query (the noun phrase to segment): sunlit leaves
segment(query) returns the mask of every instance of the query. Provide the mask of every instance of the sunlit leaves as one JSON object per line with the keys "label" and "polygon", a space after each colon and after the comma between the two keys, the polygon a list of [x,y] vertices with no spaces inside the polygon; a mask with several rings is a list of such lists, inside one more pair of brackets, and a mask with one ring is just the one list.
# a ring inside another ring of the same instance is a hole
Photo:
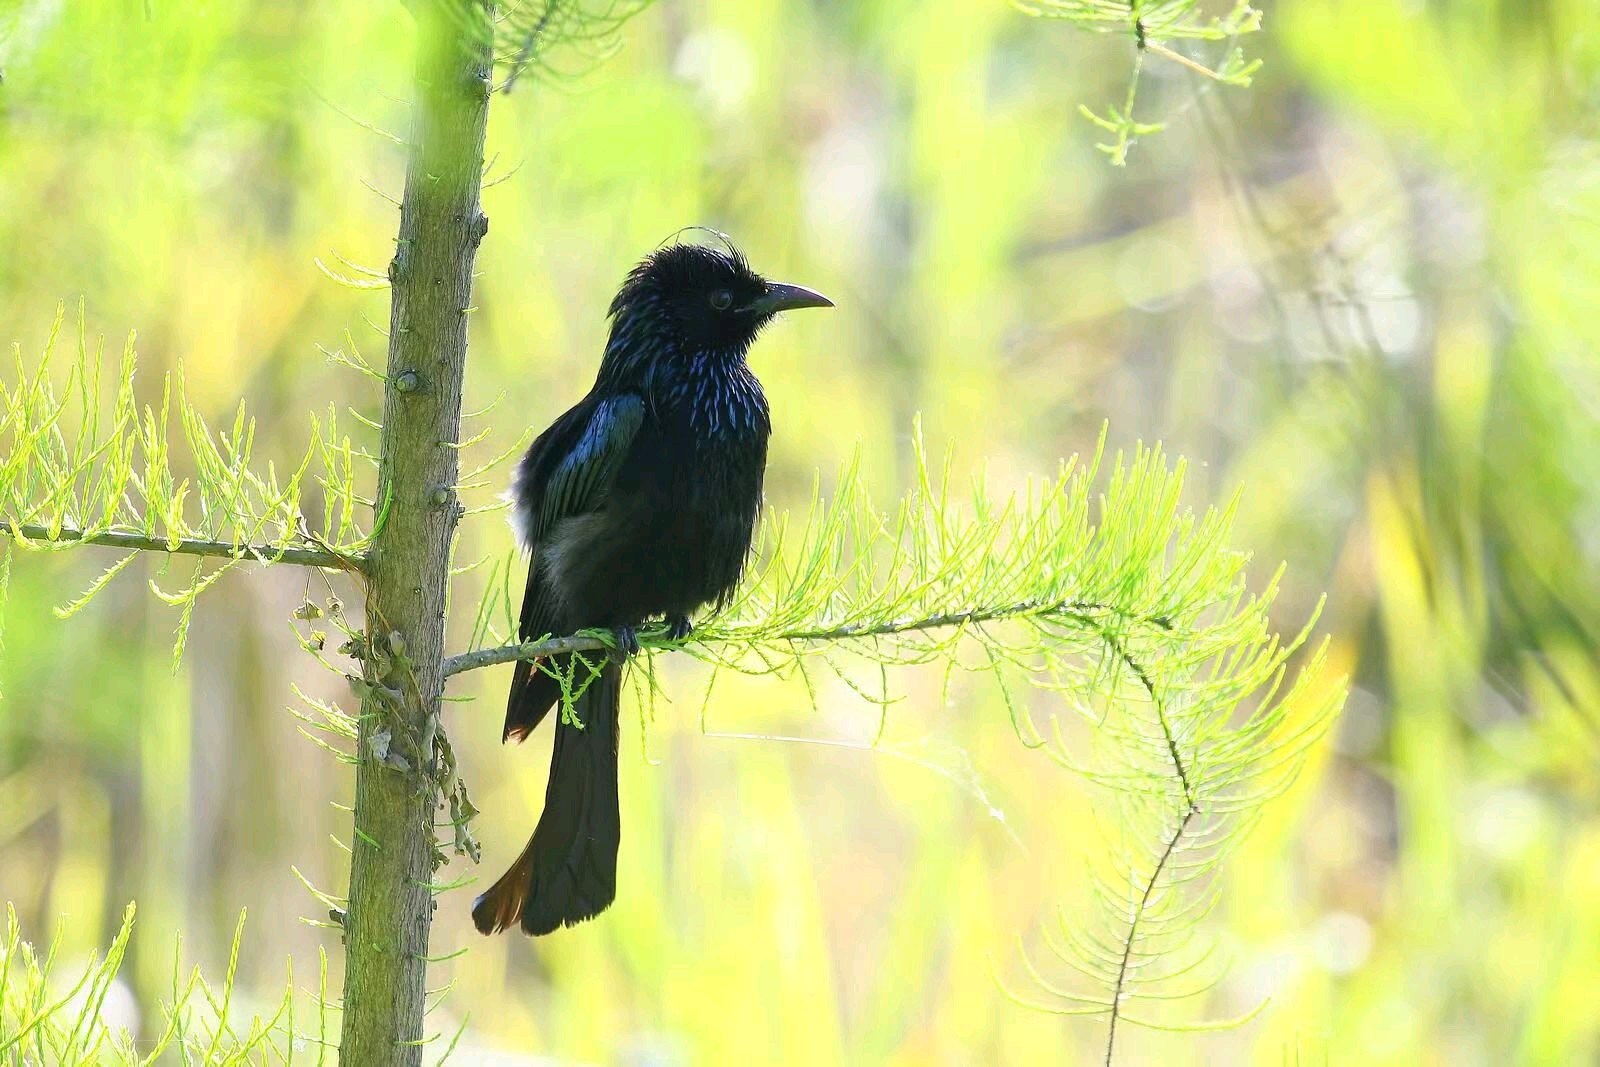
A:
{"label": "sunlit leaves", "polygon": [[[0,384],[0,531],[20,548],[58,551],[87,543],[200,557],[192,575],[176,591],[151,582],[159,598],[180,610],[176,652],[181,653],[196,598],[236,563],[288,561],[350,569],[357,565],[367,537],[356,521],[356,506],[371,504],[355,490],[357,460],[365,457],[338,428],[335,408],[322,421],[313,416],[310,442],[288,471],[255,459],[256,423],[241,403],[224,429],[215,430],[186,397],[181,373],[164,376],[159,402],[140,407],[135,388],[137,358],[131,337],[117,363],[109,366],[101,344],[91,348],[81,316],[75,352],[62,369],[51,365],[65,316],[60,310],[43,354],[31,367],[15,344],[13,371]],[[79,611],[132,561],[131,553],[107,567],[81,594],[56,610],[63,618]],[[303,508],[313,500],[320,500],[320,525],[314,533]]]}
{"label": "sunlit leaves", "polygon": [[[316,989],[303,993],[296,988],[291,968],[284,992],[270,1015],[254,1015],[243,1021],[233,1004],[244,925],[242,912],[235,927],[223,980],[213,986],[196,967],[184,972],[178,952],[174,954],[171,988],[139,1042],[107,1010],[107,995],[116,982],[134,931],[135,907],[129,903],[105,957],[92,956],[73,980],[60,957],[61,928],[43,953],[23,938],[16,911],[8,906],[6,927],[0,946],[0,1063],[98,1064],[138,1067],[170,1062],[223,1065],[269,1062],[289,1064],[326,1064],[337,1058],[330,1041],[330,1017],[338,1012],[327,990],[326,957],[322,957]],[[306,998],[312,1002],[297,1015],[295,1001]]]}
{"label": "sunlit leaves", "polygon": [[1038,17],[1067,21],[1090,32],[1142,34],[1144,43],[1177,40],[1219,41],[1258,31],[1261,26],[1262,12],[1246,0],[1237,0],[1226,15],[1208,16],[1201,8],[1200,0],[1016,0],[1016,6],[1026,13]]}
{"label": "sunlit leaves", "polygon": [[[1068,463],[1058,475],[996,500],[979,480],[964,494],[952,488],[949,464],[931,465],[918,449],[918,486],[890,513],[879,511],[849,468],[832,503],[818,499],[798,533],[776,515],[766,523],[754,576],[728,611],[703,623],[688,651],[723,670],[802,675],[813,661],[848,682],[864,660],[876,681],[883,668],[932,663],[994,679],[1006,694],[1019,738],[1101,787],[1097,807],[1108,847],[1088,874],[1094,884],[1091,912],[1067,916],[1047,942],[1078,986],[1063,986],[1028,963],[1052,1009],[1151,1024],[1150,1014],[1127,1006],[1201,995],[1221,977],[1225,963],[1197,932],[1216,898],[1212,874],[1264,806],[1286,788],[1337,709],[1342,689],[1319,682],[1322,654],[1313,654],[1290,680],[1288,662],[1308,633],[1281,642],[1267,622],[1277,578],[1253,596],[1245,586],[1247,556],[1228,547],[1232,508],[1195,513],[1181,505],[1182,463],[1170,468],[1160,449],[1141,449],[1131,457]],[[1029,686],[1052,694],[1048,704],[1080,719],[1087,743],[1071,744],[1059,711],[1041,733],[1018,694]],[[853,687],[864,699],[889,707],[893,691],[862,680]]]}
{"label": "sunlit leaves", "polygon": [[548,78],[563,78],[582,74],[612,56],[621,46],[620,32],[624,24],[651,5],[654,0],[428,0],[442,5],[449,16],[457,20],[466,32],[479,40],[492,37],[495,62],[504,76],[498,87],[508,90],[525,74]]}
{"label": "sunlit leaves", "polygon": [[[980,478],[964,489],[953,485],[951,462],[930,463],[918,434],[914,488],[890,511],[875,504],[852,462],[828,500],[817,489],[805,520],[772,513],[763,525],[750,576],[724,609],[703,620],[686,644],[646,633],[644,649],[679,648],[712,667],[707,693],[721,671],[800,679],[815,698],[814,674],[827,674],[881,710],[877,744],[898,700],[893,672],[923,665],[958,672],[991,681],[1002,694],[1018,739],[1094,786],[1103,848],[1084,851],[1091,903],[1087,912],[1068,914],[1043,939],[1065,981],[1025,954],[1021,964],[1040,995],[1014,997],[1046,1011],[1106,1018],[1110,1046],[1118,1023],[1201,1028],[1214,1023],[1174,1022],[1149,1005],[1200,996],[1221,980],[1227,964],[1199,932],[1216,899],[1215,871],[1265,807],[1295,780],[1312,743],[1324,734],[1342,700],[1342,683],[1322,679],[1322,651],[1300,657],[1311,624],[1284,641],[1268,621],[1279,574],[1256,593],[1246,584],[1248,556],[1228,546],[1234,506],[1197,513],[1182,504],[1183,464],[1170,465],[1160,447],[1066,462],[1058,473],[997,498]],[[492,580],[509,572],[496,563],[473,637],[493,637],[492,616],[513,626],[514,590]],[[634,676],[647,703],[658,694],[650,660]]]}
{"label": "sunlit leaves", "polygon": [[[716,667],[757,674],[804,675],[813,663],[849,682],[864,661],[874,682],[851,682],[857,694],[888,709],[894,698],[883,669],[927,663],[992,678],[1005,694],[1019,738],[1100,787],[1097,808],[1107,845],[1091,870],[1093,909],[1066,917],[1047,944],[1077,984],[1063,986],[1027,964],[1053,1009],[1153,1024],[1137,1004],[1201,995],[1221,977],[1225,964],[1197,932],[1215,900],[1214,872],[1262,809],[1295,779],[1310,745],[1325,731],[1341,701],[1342,687],[1320,681],[1323,655],[1313,653],[1291,677],[1289,659],[1302,647],[1310,627],[1283,642],[1268,623],[1278,577],[1253,595],[1246,586],[1246,555],[1228,547],[1232,507],[1195,513],[1181,504],[1183,465],[1169,466],[1159,447],[1104,462],[1099,454],[996,500],[979,479],[966,494],[952,488],[949,462],[933,466],[918,447],[918,485],[891,513],[879,510],[849,467],[831,503],[818,498],[797,533],[787,517],[772,516],[764,526],[755,572],[729,609],[702,624],[688,651]],[[1049,693],[1050,727],[1041,733],[1020,694],[1029,687]]]}
{"label": "sunlit leaves", "polygon": [[[1112,135],[1113,140],[1096,145],[1116,167],[1125,165],[1129,150],[1138,139],[1161,131],[1166,123],[1136,119],[1133,113],[1146,55],[1154,55],[1220,85],[1247,87],[1262,61],[1246,58],[1236,39],[1261,30],[1262,12],[1246,0],[1237,0],[1227,15],[1206,15],[1198,0],[1012,0],[1021,11],[1034,17],[1065,21],[1086,32],[1127,35],[1136,50],[1123,105],[1109,105],[1102,114],[1082,104],[1079,108],[1084,117]],[[1225,52],[1214,61],[1200,60],[1174,46],[1186,42],[1227,42]]]}

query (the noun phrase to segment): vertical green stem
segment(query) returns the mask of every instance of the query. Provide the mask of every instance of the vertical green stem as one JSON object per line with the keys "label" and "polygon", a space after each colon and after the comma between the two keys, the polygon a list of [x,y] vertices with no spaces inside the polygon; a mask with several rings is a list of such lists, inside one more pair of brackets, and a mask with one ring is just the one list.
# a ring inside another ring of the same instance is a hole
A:
{"label": "vertical green stem", "polygon": [[396,252],[390,267],[392,302],[378,497],[387,509],[367,570],[368,691],[363,701],[354,810],[341,1061],[348,1066],[420,1064],[432,892],[433,821],[439,793],[431,775],[432,743],[441,704],[444,622],[451,541],[459,515],[455,491],[461,402],[474,257],[488,224],[478,204],[491,72],[490,31],[481,0],[413,0],[418,33],[413,113],[408,142],[408,166]]}

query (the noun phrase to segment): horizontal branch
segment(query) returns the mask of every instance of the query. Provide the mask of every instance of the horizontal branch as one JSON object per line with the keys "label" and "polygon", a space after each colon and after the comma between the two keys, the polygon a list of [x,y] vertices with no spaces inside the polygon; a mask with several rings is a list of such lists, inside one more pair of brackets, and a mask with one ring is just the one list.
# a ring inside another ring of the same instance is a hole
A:
{"label": "horizontal branch", "polygon": [[347,555],[321,546],[280,546],[249,544],[240,545],[225,541],[185,538],[172,541],[159,537],[110,530],[92,534],[66,527],[53,534],[49,528],[33,524],[15,524],[0,520],[0,534],[17,535],[25,539],[58,543],[78,543],[159,553],[235,559],[252,559],[265,564],[283,563],[317,568],[359,572],[364,564],[364,557]]}
{"label": "horizontal branch", "polygon": [[[1024,601],[1015,604],[908,619],[897,619],[876,623],[852,623],[835,627],[781,632],[763,640],[824,642],[896,635],[1026,617],[1076,618],[1088,624],[1091,613],[1119,614],[1130,620],[1171,630],[1171,621],[1163,617],[1134,617],[1109,605],[1080,601],[1062,601],[1046,603]],[[447,658],[444,664],[444,677],[488,666],[567,653],[604,650],[612,646],[598,637],[573,635],[549,640],[524,642],[477,650]]]}
{"label": "horizontal branch", "polygon": [[532,660],[565,653],[606,650],[609,646],[599,638],[575,635],[541,641],[525,642],[477,650],[449,657],[444,661],[443,676],[447,678],[456,674],[485,667],[527,659]]}
{"label": "horizontal branch", "polygon": [[1054,617],[1077,618],[1088,622],[1087,616],[1094,613],[1119,615],[1132,621],[1155,625],[1163,629],[1171,629],[1170,621],[1163,617],[1135,617],[1111,605],[1084,601],[1064,601],[1044,602],[1029,600],[1008,605],[908,619],[889,620],[881,623],[848,624],[832,628],[785,632],[776,636],[778,640],[828,641],[899,634],[1027,617]]}

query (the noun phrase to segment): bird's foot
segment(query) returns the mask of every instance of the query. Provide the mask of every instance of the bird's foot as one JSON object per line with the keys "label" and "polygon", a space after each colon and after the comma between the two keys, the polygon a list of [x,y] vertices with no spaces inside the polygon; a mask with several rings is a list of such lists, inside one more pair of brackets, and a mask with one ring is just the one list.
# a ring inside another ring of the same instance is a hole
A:
{"label": "bird's foot", "polygon": [[693,633],[694,625],[687,614],[675,614],[667,616],[666,620],[667,630],[666,635],[669,640],[676,642],[683,641]]}
{"label": "bird's foot", "polygon": [[629,625],[613,627],[613,633],[617,649],[625,656],[633,656],[640,652],[640,647],[636,627]]}

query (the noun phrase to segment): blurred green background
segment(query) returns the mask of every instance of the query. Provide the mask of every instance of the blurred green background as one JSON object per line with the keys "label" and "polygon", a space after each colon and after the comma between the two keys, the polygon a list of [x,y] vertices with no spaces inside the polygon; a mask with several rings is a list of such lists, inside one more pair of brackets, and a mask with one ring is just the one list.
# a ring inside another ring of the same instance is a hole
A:
{"label": "blurred green background", "polygon": [[[1272,1001],[1243,1028],[1214,1034],[1124,1033],[1122,1063],[1577,1064],[1600,1058],[1600,230],[1600,8],[1590,0],[1300,0],[1266,5],[1265,31],[1244,42],[1267,61],[1251,89],[1215,88],[1169,62],[1148,61],[1137,117],[1171,124],[1111,168],[1077,107],[1122,101],[1132,43],[1026,17],[997,0],[664,0],[624,29],[625,50],[602,66],[557,54],[564,77],[522,83],[491,107],[491,181],[467,389],[484,458],[552,419],[588,387],[604,336],[604,306],[631,263],[684,223],[730,232],[761,270],[829,292],[840,308],[773,328],[753,357],[776,411],[769,502],[802,509],[813,479],[864,446],[868,480],[888,498],[908,471],[912,417],[1000,489],[1092,445],[1106,419],[1114,447],[1157,438],[1192,461],[1188,496],[1200,506],[1245,488],[1236,543],[1255,552],[1260,580],[1289,563],[1279,625],[1295,630],[1326,589],[1334,665],[1354,686],[1336,732],[1230,865],[1213,927],[1234,962],[1228,981],[1174,1018],[1226,1016]],[[432,972],[454,988],[430,1021],[448,1031],[470,1011],[463,1062],[1026,1064],[1098,1058],[1104,1024],[1031,1013],[1002,998],[992,974],[1025,991],[1013,943],[1081,898],[1082,849],[1094,847],[1082,784],[1016,742],[997,693],[907,680],[888,727],[893,754],[713,736],[757,732],[866,743],[878,713],[837,686],[813,713],[803,691],[756,679],[721,680],[701,734],[699,674],[675,663],[649,730],[625,712],[620,899],[600,921],[540,941],[477,938],[466,919],[472,889],[442,898],[433,951],[471,950]],[[242,393],[261,422],[256,453],[289,462],[330,400],[372,416],[378,393],[316,350],[354,344],[381,361],[388,294],[339,287],[315,266],[389,261],[406,113],[411,27],[400,3],[218,0],[195,5],[0,0],[0,335],[34,358],[63,299],[114,349],[136,328],[148,397],[180,362],[198,406],[222,415]],[[69,959],[107,941],[127,900],[139,900],[140,926],[114,1004],[147,1033],[181,931],[186,957],[220,973],[239,909],[248,909],[238,997],[266,1004],[281,996],[287,955],[302,986],[314,976],[320,909],[290,871],[340,890],[352,776],[295,732],[289,689],[346,697],[295,644],[288,618],[323,582],[292,570],[233,575],[201,601],[182,669],[169,670],[174,615],[144,588],[159,566],[143,560],[70,623],[51,618],[112,556],[19,557],[6,606],[0,709],[0,891],[39,940],[64,916]],[[519,850],[542,800],[549,732],[514,750],[498,746],[503,668],[467,676],[446,722],[481,815],[485,879]],[[461,563],[509,549],[506,524],[486,514],[464,527]],[[455,602],[475,604],[482,571],[462,578]],[[964,783],[972,775],[1006,818],[998,822]]]}

